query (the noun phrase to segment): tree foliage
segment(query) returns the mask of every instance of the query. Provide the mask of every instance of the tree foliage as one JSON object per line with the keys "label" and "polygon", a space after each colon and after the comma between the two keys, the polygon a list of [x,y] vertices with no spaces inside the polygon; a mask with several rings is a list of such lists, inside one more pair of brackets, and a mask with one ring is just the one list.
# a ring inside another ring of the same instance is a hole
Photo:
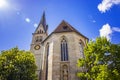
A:
{"label": "tree foliage", "polygon": [[78,78],[79,76],[81,80],[119,80],[120,78],[120,45],[114,44],[113,44],[109,41],[107,41],[107,39],[103,37],[101,38],[100,36],[98,39],[97,37],[95,41],[90,41],[84,49],[84,58],[81,58],[79,59],[77,64],[78,66],[79,67],[83,69],[84,70],[77,73]]}
{"label": "tree foliage", "polygon": [[19,50],[18,48],[12,48],[12,49],[4,51],[1,52],[0,57],[0,80],[35,80],[37,79],[36,72],[35,74],[36,68],[37,68],[35,63],[35,59],[33,55],[33,54],[28,51]]}

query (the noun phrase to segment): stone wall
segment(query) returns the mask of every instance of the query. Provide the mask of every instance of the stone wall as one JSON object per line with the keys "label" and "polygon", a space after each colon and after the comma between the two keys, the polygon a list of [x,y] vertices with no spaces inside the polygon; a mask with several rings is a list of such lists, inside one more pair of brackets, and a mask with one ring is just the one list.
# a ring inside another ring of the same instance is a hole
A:
{"label": "stone wall", "polygon": [[[50,48],[48,59],[49,59],[48,62],[48,80],[63,80],[62,78],[61,67],[62,69],[61,65],[65,65],[64,64],[68,66],[68,80],[77,80],[76,74],[78,70],[77,65],[76,67],[77,61],[80,57],[81,57],[79,45],[80,39],[84,45],[85,47],[86,43],[86,38],[85,38],[77,33],[75,32],[64,32],[60,33],[53,33],[44,43],[44,48],[46,44],[47,45],[48,42],[50,46],[49,48]],[[61,40],[64,36],[67,41],[68,47],[68,52],[69,60],[67,61],[61,61]],[[43,53],[44,55],[46,54],[44,53]],[[44,65],[43,67],[45,67]],[[43,71],[45,71],[44,69]]]}

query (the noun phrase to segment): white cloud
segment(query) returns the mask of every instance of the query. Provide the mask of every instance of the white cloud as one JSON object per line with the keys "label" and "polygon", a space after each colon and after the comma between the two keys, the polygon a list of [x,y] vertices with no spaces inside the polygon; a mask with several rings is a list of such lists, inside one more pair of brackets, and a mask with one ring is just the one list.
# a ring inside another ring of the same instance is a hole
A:
{"label": "white cloud", "polygon": [[120,28],[116,27],[111,27],[108,23],[104,25],[103,25],[101,29],[99,30],[101,38],[102,37],[106,37],[109,41],[111,38],[111,36],[113,32],[120,32]]}
{"label": "white cloud", "polygon": [[113,31],[120,32],[120,28],[117,27],[113,27],[112,29]]}
{"label": "white cloud", "polygon": [[108,10],[114,5],[116,5],[120,4],[120,0],[103,0],[98,6],[99,12],[100,10],[103,14],[104,13]]}
{"label": "white cloud", "polygon": [[35,29],[38,25],[37,23],[34,23],[34,24]]}
{"label": "white cloud", "polygon": [[30,19],[29,18],[25,18],[25,21],[29,23],[30,23]]}
{"label": "white cloud", "polygon": [[106,37],[109,41],[111,38],[112,30],[110,25],[108,23],[104,25],[103,25],[101,29],[99,30],[100,32],[100,36],[102,37]]}

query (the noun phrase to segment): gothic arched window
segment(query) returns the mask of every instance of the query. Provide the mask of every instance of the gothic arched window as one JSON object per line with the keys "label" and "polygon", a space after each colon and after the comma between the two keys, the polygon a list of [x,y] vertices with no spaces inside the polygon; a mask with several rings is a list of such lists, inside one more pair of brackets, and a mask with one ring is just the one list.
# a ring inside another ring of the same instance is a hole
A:
{"label": "gothic arched window", "polygon": [[63,40],[61,42],[61,61],[68,61],[68,48],[66,40],[63,38]]}
{"label": "gothic arched window", "polygon": [[82,41],[79,42],[80,54],[83,58],[84,56],[84,47]]}
{"label": "gothic arched window", "polygon": [[41,34],[41,29],[40,32]]}
{"label": "gothic arched window", "polygon": [[39,37],[37,35],[35,38],[36,43],[37,42],[39,41]]}
{"label": "gothic arched window", "polygon": [[44,31],[40,32],[43,33],[43,32]]}
{"label": "gothic arched window", "polygon": [[42,39],[42,36],[39,36],[39,40],[41,43]]}
{"label": "gothic arched window", "polygon": [[43,37],[41,36],[36,36],[35,38],[36,42],[41,42],[43,39]]}
{"label": "gothic arched window", "polygon": [[43,30],[40,29],[40,33],[43,33]]}

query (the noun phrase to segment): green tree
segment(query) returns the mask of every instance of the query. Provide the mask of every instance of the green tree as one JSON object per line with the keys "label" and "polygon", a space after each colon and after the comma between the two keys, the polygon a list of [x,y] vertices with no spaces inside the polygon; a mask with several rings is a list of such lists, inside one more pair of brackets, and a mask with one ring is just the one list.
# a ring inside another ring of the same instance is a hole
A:
{"label": "green tree", "polygon": [[120,45],[114,44],[113,44],[109,41],[107,41],[107,39],[103,37],[101,38],[100,36],[98,39],[97,37],[95,41],[90,41],[84,49],[84,58],[80,58],[78,61],[77,65],[82,69],[84,69],[76,74],[78,75],[76,76],[80,77],[81,80],[119,80],[120,78]]}
{"label": "green tree", "polygon": [[20,50],[17,48],[12,48],[12,49],[4,51],[1,51],[0,58],[0,80],[37,80],[36,71],[35,73],[37,66],[36,68],[35,59],[33,55],[33,54],[28,51]]}

